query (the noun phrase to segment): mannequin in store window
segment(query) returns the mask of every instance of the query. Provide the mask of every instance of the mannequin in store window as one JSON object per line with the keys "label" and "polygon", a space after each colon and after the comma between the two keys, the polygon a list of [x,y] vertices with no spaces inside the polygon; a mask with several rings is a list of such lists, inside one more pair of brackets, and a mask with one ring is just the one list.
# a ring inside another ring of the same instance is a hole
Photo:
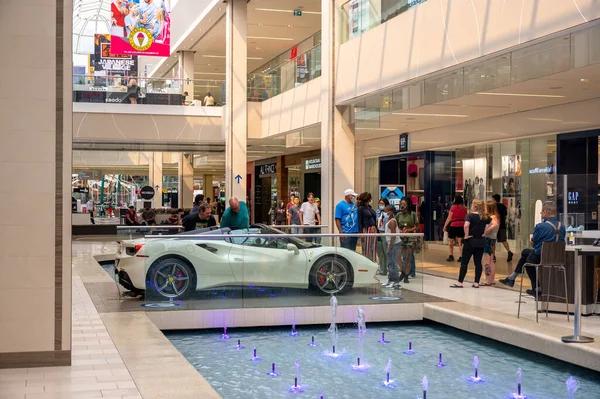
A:
{"label": "mannequin in store window", "polygon": [[412,160],[412,164],[408,165],[407,171],[409,179],[410,185],[409,189],[415,190],[416,188],[416,180],[418,176],[418,165],[416,165],[415,160]]}
{"label": "mannequin in store window", "polygon": [[485,201],[486,199],[485,188],[484,179],[482,178],[480,178],[479,183],[479,198]]}
{"label": "mannequin in store window", "polygon": [[470,202],[470,192],[471,194],[470,187],[470,183],[468,179],[465,179],[464,183],[463,194],[464,199],[466,208],[469,208]]}

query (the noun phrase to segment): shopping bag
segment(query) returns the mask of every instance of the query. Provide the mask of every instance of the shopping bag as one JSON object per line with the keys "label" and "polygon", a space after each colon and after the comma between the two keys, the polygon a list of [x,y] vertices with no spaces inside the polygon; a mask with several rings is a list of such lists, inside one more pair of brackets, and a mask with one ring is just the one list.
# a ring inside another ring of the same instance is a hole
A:
{"label": "shopping bag", "polygon": [[446,231],[444,231],[443,238],[443,244],[446,245],[447,245],[449,240],[448,236],[448,232]]}

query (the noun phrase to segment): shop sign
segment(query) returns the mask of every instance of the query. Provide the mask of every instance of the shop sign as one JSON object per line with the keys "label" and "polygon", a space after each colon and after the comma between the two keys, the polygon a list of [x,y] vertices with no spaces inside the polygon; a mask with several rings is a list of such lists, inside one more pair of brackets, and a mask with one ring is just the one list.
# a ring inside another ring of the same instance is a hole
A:
{"label": "shop sign", "polygon": [[314,158],[312,159],[306,159],[305,162],[305,170],[321,169],[321,159],[319,158]]}
{"label": "shop sign", "polygon": [[385,198],[395,207],[399,210],[400,206],[400,200],[404,197],[405,187],[402,185],[395,186],[391,186],[379,185],[380,193],[380,198]]}
{"label": "shop sign", "polygon": [[272,164],[260,165],[259,168],[259,176],[265,175],[268,174],[275,174],[276,172],[276,163],[270,163]]}
{"label": "shop sign", "polygon": [[96,170],[87,170],[85,171],[79,171],[78,174],[78,179],[81,180],[100,180],[101,176],[100,172]]}
{"label": "shop sign", "polygon": [[155,193],[155,191],[153,187],[149,186],[144,186],[140,191],[140,197],[141,195],[142,199],[149,200],[153,198]]}
{"label": "shop sign", "polygon": [[89,192],[89,188],[87,187],[78,187],[74,188],[73,192],[76,193],[88,194]]}
{"label": "shop sign", "polygon": [[162,192],[164,194],[176,194],[178,193],[178,189],[163,189]]}
{"label": "shop sign", "polygon": [[409,134],[407,133],[402,133],[404,134],[400,134],[399,141],[399,152],[408,152],[409,150]]}
{"label": "shop sign", "polygon": [[575,191],[569,191],[568,194],[568,204],[571,205],[579,205],[579,192]]}
{"label": "shop sign", "polygon": [[542,174],[540,173],[553,174],[554,172],[554,167],[553,165],[542,168],[536,168],[529,170],[529,173],[532,174]]}
{"label": "shop sign", "polygon": [[137,76],[137,63],[138,59],[136,55],[131,55],[117,54],[112,51],[111,44],[111,34],[95,34],[94,39],[94,65],[95,75],[101,75],[96,72],[103,72],[104,75]]}

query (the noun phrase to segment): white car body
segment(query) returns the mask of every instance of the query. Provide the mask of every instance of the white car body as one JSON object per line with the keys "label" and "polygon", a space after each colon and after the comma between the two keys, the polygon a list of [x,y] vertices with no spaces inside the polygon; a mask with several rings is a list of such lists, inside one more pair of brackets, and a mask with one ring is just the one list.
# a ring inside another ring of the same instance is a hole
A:
{"label": "white car body", "polygon": [[[305,243],[271,228],[264,226],[244,231],[239,230],[230,232],[220,230],[204,233],[214,237],[206,238],[201,235],[182,234],[177,237],[169,238],[126,240],[121,242],[116,258],[116,267],[120,277],[127,276],[135,290],[145,291],[148,284],[152,284],[152,277],[148,270],[166,259],[179,258],[194,267],[196,290],[201,290],[224,286],[242,286],[253,285],[269,287],[309,288],[310,274],[315,264],[319,264],[319,275],[312,278],[321,282],[326,274],[325,259],[341,261],[352,268],[352,277],[347,282],[353,287],[367,287],[377,282],[375,276],[378,265],[360,254],[344,248],[316,245]],[[251,234],[251,237],[239,237],[245,232]],[[257,234],[269,235],[265,238],[258,237]],[[215,238],[216,233],[224,238]]]}

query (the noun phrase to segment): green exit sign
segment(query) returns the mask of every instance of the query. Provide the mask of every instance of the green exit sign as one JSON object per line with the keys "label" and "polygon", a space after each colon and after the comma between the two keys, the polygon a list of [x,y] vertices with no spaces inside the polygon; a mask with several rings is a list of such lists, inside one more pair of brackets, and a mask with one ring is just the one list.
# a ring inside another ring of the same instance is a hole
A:
{"label": "green exit sign", "polygon": [[293,15],[296,16],[302,16],[302,10],[298,9],[296,9],[293,11]]}

